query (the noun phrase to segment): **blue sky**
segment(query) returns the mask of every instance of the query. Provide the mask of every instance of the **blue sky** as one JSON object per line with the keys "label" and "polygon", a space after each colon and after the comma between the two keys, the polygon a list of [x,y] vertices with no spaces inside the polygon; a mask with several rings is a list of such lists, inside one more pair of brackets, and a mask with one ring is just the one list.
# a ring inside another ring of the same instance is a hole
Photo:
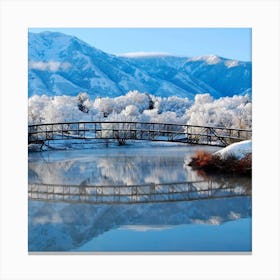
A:
{"label": "blue sky", "polygon": [[75,36],[91,45],[108,53],[115,54],[121,54],[133,52],[143,52],[166,53],[173,55],[187,56],[218,55],[227,58],[236,59],[246,61],[251,61],[251,28],[31,28],[28,30],[32,32],[51,31],[56,31]]}

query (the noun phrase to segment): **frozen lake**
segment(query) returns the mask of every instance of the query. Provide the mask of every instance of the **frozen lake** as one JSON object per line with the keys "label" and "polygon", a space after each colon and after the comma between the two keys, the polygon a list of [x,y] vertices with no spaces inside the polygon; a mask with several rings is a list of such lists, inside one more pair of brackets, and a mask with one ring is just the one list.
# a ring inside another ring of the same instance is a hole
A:
{"label": "frozen lake", "polygon": [[[251,251],[251,196],[241,197],[231,197],[190,201],[130,204],[91,204],[81,202],[77,203],[29,200],[29,252],[42,251],[116,252],[188,252],[201,251],[210,252],[219,251],[246,252]],[[60,151],[46,151],[42,153],[29,153],[29,184],[83,185],[115,185],[119,186],[178,182],[204,180],[204,178],[187,166],[191,156],[198,150],[214,151],[219,148],[214,147],[181,145],[173,146],[163,146],[141,147],[136,145],[93,149]],[[219,184],[225,184],[247,190],[251,185],[251,179],[245,178],[219,178]]]}

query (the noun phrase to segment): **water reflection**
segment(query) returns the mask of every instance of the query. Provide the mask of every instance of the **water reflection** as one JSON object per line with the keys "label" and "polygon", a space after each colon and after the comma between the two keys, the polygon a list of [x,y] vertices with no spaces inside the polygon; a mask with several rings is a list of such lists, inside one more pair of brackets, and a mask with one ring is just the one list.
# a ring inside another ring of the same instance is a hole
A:
{"label": "water reflection", "polygon": [[[221,225],[220,224],[238,219],[251,217],[251,199],[247,197],[233,198],[200,201],[146,204],[114,205],[71,204],[69,203],[53,203],[29,201],[29,251],[67,251],[76,249],[91,240],[107,232],[118,228],[125,227],[129,229],[137,229],[141,228],[147,230],[157,228],[160,237],[160,229],[173,227],[177,225],[192,224]],[[207,246],[203,249],[207,252]]]}
{"label": "water reflection", "polygon": [[[184,162],[191,157],[197,148],[175,147],[170,148],[164,147],[159,148],[129,148],[107,149],[72,151],[63,152],[59,151],[30,154],[29,163],[29,183],[59,184],[94,185],[127,185],[151,183],[165,183],[181,181],[194,181],[203,178],[193,171],[188,166],[184,166]],[[208,149],[214,150],[216,148],[212,147]]]}
{"label": "water reflection", "polygon": [[[171,229],[180,225],[221,225],[225,223],[251,217],[251,181],[247,178],[219,178],[212,178],[212,180],[220,188],[219,192],[225,192],[226,188],[231,188],[238,194],[242,193],[247,196],[209,199],[196,201],[132,204],[100,204],[57,202],[29,200],[29,251],[68,251],[72,250],[109,251],[114,247],[102,247],[98,239],[107,235],[104,233],[110,233],[110,240],[115,240],[116,245],[122,241],[129,245],[132,241],[127,237],[121,241],[114,232],[117,228],[127,232],[133,230],[139,232],[156,231],[157,237],[165,236],[180,243],[180,237],[173,234]],[[200,181],[205,179],[184,164],[195,152],[199,147],[143,148],[131,148],[127,148],[56,152],[34,153],[29,155],[29,184],[67,184],[88,186],[89,185],[106,185],[161,184],[184,181]],[[242,247],[238,241],[231,243],[231,247],[222,246],[222,240],[219,236],[217,248],[224,250],[236,250],[236,248],[247,250],[250,246]],[[119,251],[128,250],[139,250],[135,244],[130,247],[117,248]],[[180,251],[189,250],[190,247],[185,246],[182,237]],[[166,244],[158,244],[157,251],[166,250]],[[144,248],[153,249],[153,244],[146,240]],[[138,243],[144,240],[141,235],[136,238]],[[90,249],[86,249],[88,242],[94,243]],[[214,249],[205,244],[204,251]],[[203,230],[206,236],[209,228],[205,227]],[[245,230],[247,234],[250,229],[247,224]],[[232,230],[237,233],[241,232],[237,229]],[[187,239],[192,240],[192,234]],[[251,242],[248,237],[247,244]]]}
{"label": "water reflection", "polygon": [[111,204],[115,204],[126,203],[124,204],[139,203],[170,202],[175,201],[187,201],[207,199],[212,199],[232,197],[238,197],[251,195],[251,188],[241,185],[239,181],[228,178],[225,180],[214,181],[216,180],[178,182],[137,185],[107,185],[103,186],[93,185],[77,185],[29,184],[28,189],[28,195],[29,199],[43,201],[70,202],[74,203]]}

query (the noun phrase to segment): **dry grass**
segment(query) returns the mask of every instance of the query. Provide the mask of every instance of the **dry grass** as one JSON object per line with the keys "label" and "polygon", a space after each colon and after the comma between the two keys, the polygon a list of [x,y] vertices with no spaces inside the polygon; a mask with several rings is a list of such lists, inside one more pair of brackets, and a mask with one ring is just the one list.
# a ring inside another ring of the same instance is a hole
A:
{"label": "dry grass", "polygon": [[240,159],[240,160],[233,155],[229,155],[229,156],[225,158],[221,158],[219,155],[215,155],[207,152],[201,151],[197,151],[195,156],[191,158],[189,165],[198,170],[203,171],[207,173],[221,173],[246,175],[251,176],[252,166],[252,154],[247,154],[244,158]]}

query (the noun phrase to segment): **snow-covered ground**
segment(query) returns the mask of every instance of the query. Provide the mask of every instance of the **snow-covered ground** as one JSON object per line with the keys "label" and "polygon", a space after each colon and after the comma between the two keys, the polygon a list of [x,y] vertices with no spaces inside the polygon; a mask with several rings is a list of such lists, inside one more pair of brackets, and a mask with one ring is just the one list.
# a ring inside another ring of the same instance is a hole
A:
{"label": "snow-covered ground", "polygon": [[[106,147],[121,147],[117,140],[113,139],[103,140],[89,139],[91,140],[77,139],[72,140],[55,140],[51,141],[46,145],[41,146],[41,144],[29,144],[27,149],[31,152],[39,151],[56,150],[61,150],[84,149],[98,149]],[[186,143],[167,142],[159,141],[135,140],[131,140],[127,139],[125,145],[127,147],[147,148],[160,147],[173,147],[186,146]]]}
{"label": "snow-covered ground", "polygon": [[225,158],[228,156],[232,155],[238,158],[239,159],[241,159],[248,154],[252,153],[252,140],[245,140],[247,141],[243,141],[236,143],[232,144],[214,153],[214,154],[219,155],[223,158]]}

